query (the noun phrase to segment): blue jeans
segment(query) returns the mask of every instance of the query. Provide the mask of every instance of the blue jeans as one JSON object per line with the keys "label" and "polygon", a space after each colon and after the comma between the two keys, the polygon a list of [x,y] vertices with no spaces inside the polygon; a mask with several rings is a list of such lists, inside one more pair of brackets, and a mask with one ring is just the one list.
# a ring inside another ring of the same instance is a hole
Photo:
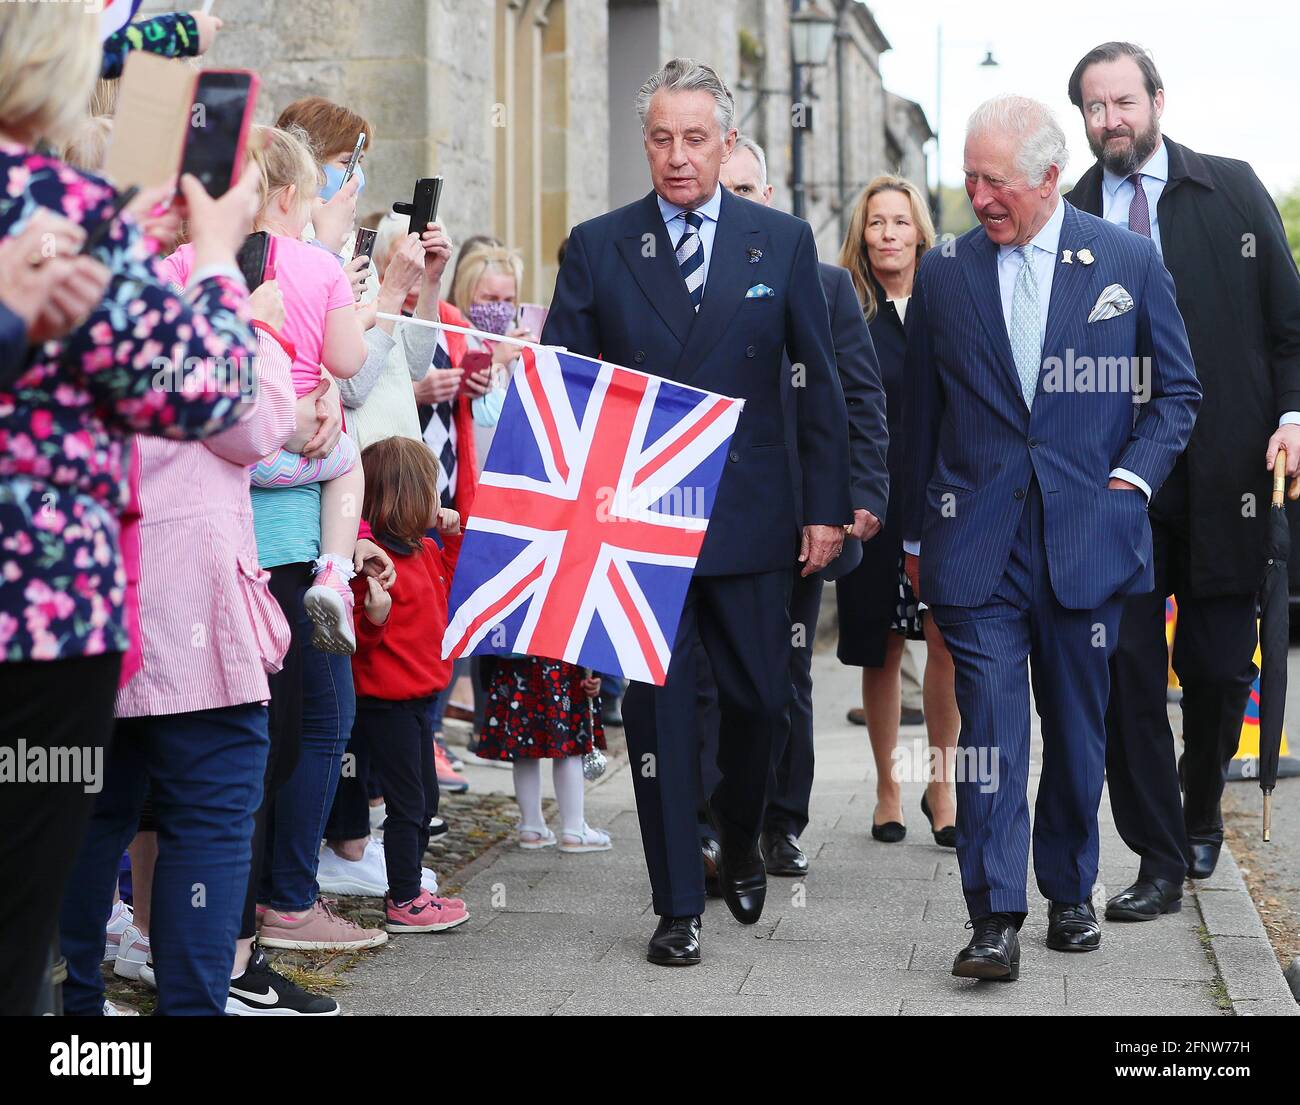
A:
{"label": "blue jeans", "polygon": [[354,720],[356,705],[350,657],[317,651],[310,643],[310,624],[303,613],[306,635],[302,651],[302,736],[299,760],[289,780],[271,797],[268,815],[265,858],[258,900],[279,911],[297,912],[310,908],[319,894],[316,880],[320,845],[340,777],[342,760]]}
{"label": "blue jeans", "polygon": [[101,968],[107,923],[121,853],[134,836],[147,784],[151,789],[157,823],[159,852],[153,883],[151,942],[159,993],[160,1015],[224,1015],[250,864],[253,815],[260,803],[268,744],[266,707],[258,703],[189,713],[118,720],[107,759],[105,779],[64,894],[60,924],[61,946],[68,963],[68,980],[62,989],[66,1014],[101,1016],[104,996]]}

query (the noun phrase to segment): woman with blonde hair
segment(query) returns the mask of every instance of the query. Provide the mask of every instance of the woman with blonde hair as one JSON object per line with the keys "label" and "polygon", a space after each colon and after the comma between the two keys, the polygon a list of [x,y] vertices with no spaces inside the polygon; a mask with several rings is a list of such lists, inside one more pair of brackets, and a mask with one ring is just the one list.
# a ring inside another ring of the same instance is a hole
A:
{"label": "woman with blonde hair", "polygon": [[[113,707],[128,638],[119,518],[127,497],[125,442],[133,432],[181,440],[204,438],[233,426],[247,410],[240,377],[223,366],[250,361],[258,344],[245,319],[247,294],[234,260],[256,208],[256,176],[249,173],[216,202],[192,176],[181,179],[197,259],[186,297],[175,295],[145,257],[139,227],[129,213],[107,225],[117,194],[107,182],[35,151],[39,143],[60,144],[75,136],[102,64],[98,21],[54,4],[0,4],[0,240],[18,236],[52,211],[60,215],[55,255],[31,249],[25,263],[35,270],[76,254],[92,233],[104,236],[79,264],[90,267],[85,279],[99,282],[93,309],[28,346],[18,376],[0,389],[0,546],[4,549],[0,593],[0,695],[7,704],[0,725],[0,746],[83,747],[100,762],[113,725]],[[0,1014],[30,1014],[46,961],[59,901],[94,799],[88,779],[5,788],[0,827]],[[221,830],[227,841],[249,825],[266,737],[250,725],[230,737],[243,756],[221,799]],[[185,386],[159,386],[183,371]],[[185,749],[202,758],[201,741]]]}
{"label": "woman with blonde hair", "polygon": [[[862,565],[838,581],[839,638],[838,657],[843,664],[863,667],[863,707],[877,772],[877,803],[872,826],[873,839],[891,844],[905,836],[898,779],[894,772],[894,755],[898,740],[901,700],[900,666],[907,640],[926,640],[927,656],[924,680],[924,710],[935,775],[929,781],[921,804],[938,845],[955,848],[955,799],[945,769],[951,761],[959,729],[952,660],[932,619],[925,618],[903,570],[901,501],[894,494],[881,533],[864,545]],[[935,244],[935,233],[924,198],[913,183],[894,175],[877,176],[857,199],[839,261],[850,273],[869,324],[885,387],[890,439],[888,457],[891,487],[901,489],[904,451],[908,448],[902,425],[907,306],[919,260]]]}

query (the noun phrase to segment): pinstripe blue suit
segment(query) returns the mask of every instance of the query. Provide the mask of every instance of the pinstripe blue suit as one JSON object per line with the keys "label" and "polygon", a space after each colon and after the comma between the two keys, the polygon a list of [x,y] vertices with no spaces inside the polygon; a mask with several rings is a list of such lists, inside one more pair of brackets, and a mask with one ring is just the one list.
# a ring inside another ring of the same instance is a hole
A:
{"label": "pinstripe blue suit", "polygon": [[[1089,897],[1097,871],[1097,813],[1104,774],[1104,715],[1109,689],[1108,658],[1115,645],[1121,595],[1152,588],[1151,535],[1141,492],[1107,490],[1109,473],[1121,467],[1158,489],[1188,440],[1201,394],[1170,278],[1151,242],[1065,204],[1060,249],[1053,273],[1040,374],[1031,411],[1022,395],[1000,298],[996,246],[979,227],[925,256],[919,268],[908,313],[904,538],[921,544],[921,596],[930,606],[956,662],[963,763],[998,775],[958,779],[958,856],[970,915],[1026,912],[1025,872],[1028,860],[1029,661],[1045,751],[1032,840],[1038,888],[1050,900],[1074,903]],[[1129,291],[1134,307],[1110,319],[1087,322],[1100,293],[1114,283]],[[1140,403],[1135,401],[1128,358],[1138,358]]]}

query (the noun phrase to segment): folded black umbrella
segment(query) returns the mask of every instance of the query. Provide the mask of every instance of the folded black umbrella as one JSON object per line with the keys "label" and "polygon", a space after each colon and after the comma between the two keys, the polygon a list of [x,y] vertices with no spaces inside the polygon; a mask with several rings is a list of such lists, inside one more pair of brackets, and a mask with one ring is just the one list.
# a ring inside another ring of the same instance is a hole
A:
{"label": "folded black umbrella", "polygon": [[1270,840],[1272,795],[1277,780],[1288,676],[1289,610],[1288,562],[1291,540],[1284,502],[1286,463],[1285,450],[1279,450],[1274,466],[1273,494],[1269,512],[1265,570],[1259,597],[1261,662],[1259,718],[1259,783],[1263,796],[1263,840]]}

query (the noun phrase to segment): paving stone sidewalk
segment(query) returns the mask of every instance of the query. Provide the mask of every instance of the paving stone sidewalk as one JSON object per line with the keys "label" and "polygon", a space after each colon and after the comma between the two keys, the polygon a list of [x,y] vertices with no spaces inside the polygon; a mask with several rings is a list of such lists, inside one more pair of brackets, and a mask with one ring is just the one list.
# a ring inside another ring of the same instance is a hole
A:
{"label": "paving stone sidewalk", "polygon": [[[959,1015],[968,1013],[1222,1016],[1248,1012],[1289,1014],[1296,1011],[1233,863],[1226,863],[1208,892],[1188,892],[1182,912],[1151,923],[1103,926],[1103,948],[1094,954],[1066,955],[1045,949],[1045,909],[1030,878],[1031,914],[1022,932],[1022,974],[1017,984],[983,983],[951,978],[951,958],[968,937],[955,853],[935,846],[919,808],[920,782],[903,786],[908,835],[902,844],[884,845],[869,838],[875,787],[865,730],[847,725],[844,712],[859,698],[857,672],[822,654],[816,660],[817,772],[810,824],[802,839],[813,864],[807,880],[771,879],[764,918],[752,928],[737,924],[720,901],[711,901],[704,919],[704,963],[684,970],[648,965],[643,948],[654,926],[627,763],[588,790],[588,821],[614,834],[613,852],[580,856],[520,851],[510,843],[496,847],[462,872],[461,892],[473,914],[470,923],[444,936],[400,936],[348,972],[337,995],[347,1014],[802,1014]],[[1112,893],[1127,884],[1136,866],[1110,822],[1108,798],[1102,801],[1101,881]],[[466,775],[479,793],[512,791],[509,772],[472,766]],[[903,729],[903,741],[924,740],[921,729]],[[1207,929],[1199,901],[1212,893]],[[1221,975],[1214,947],[1232,961]]]}

